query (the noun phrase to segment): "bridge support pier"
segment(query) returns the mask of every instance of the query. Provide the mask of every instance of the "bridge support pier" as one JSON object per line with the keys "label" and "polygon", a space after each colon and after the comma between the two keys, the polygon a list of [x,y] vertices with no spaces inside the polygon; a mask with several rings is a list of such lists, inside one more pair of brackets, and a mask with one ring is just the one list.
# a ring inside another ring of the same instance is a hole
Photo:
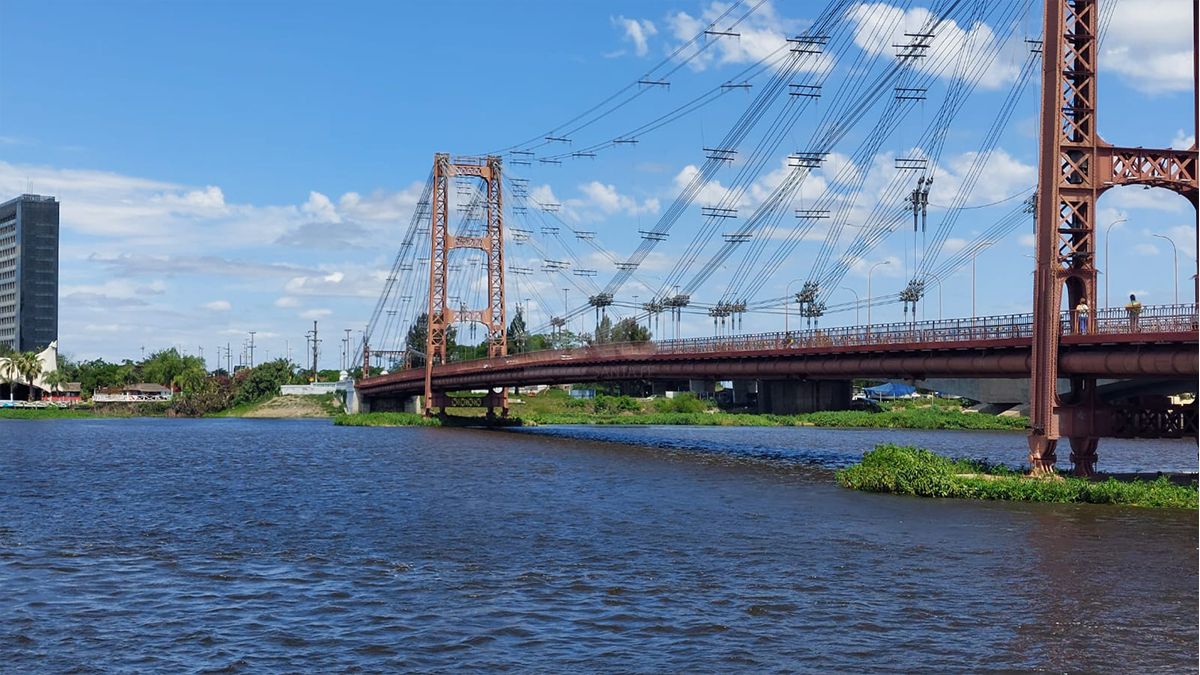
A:
{"label": "bridge support pier", "polygon": [[734,380],[732,383],[732,404],[739,406],[749,405],[751,393],[757,395],[758,391],[758,382],[755,380]]}
{"label": "bridge support pier", "polygon": [[853,384],[848,380],[775,380],[773,381],[759,381],[758,386],[758,408],[760,412],[772,414],[797,414],[828,410],[843,410],[849,408]]}
{"label": "bridge support pier", "polygon": [[1057,440],[1040,434],[1031,433],[1028,437],[1028,443],[1030,450],[1029,458],[1031,475],[1037,476],[1054,474],[1057,460],[1056,452]]}
{"label": "bridge support pier", "polygon": [[1070,459],[1073,464],[1073,472],[1076,476],[1087,477],[1095,476],[1096,472],[1098,437],[1092,436],[1073,436],[1068,438],[1071,449]]}
{"label": "bridge support pier", "polygon": [[1097,419],[1099,411],[1096,380],[1092,378],[1072,378],[1071,385],[1070,404],[1059,408],[1057,412],[1061,425],[1066,426],[1065,430],[1071,449],[1070,459],[1073,464],[1073,473],[1078,476],[1087,477],[1095,475],[1101,422]]}

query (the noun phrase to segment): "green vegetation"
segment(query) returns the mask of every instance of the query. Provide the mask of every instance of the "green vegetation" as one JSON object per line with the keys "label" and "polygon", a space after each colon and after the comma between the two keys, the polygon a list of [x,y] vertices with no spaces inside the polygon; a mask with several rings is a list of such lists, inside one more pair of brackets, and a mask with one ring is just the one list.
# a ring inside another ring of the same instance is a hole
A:
{"label": "green vegetation", "polygon": [[0,419],[40,420],[55,419],[69,419],[102,417],[90,408],[70,408],[48,407],[46,408],[0,408]]}
{"label": "green vegetation", "polygon": [[876,413],[864,411],[830,411],[796,415],[813,426],[855,428],[949,429],[992,430],[1021,430],[1027,427],[1028,419],[1023,417],[1005,417],[975,413],[965,413],[947,407],[930,407],[926,408],[899,408]]}
{"label": "green vegetation", "polygon": [[[561,389],[551,389],[534,396],[525,396],[512,403],[511,412],[514,419],[525,425],[655,425],[734,426],[814,426],[840,428],[963,429],[972,430],[1020,430],[1026,428],[1028,419],[962,412],[958,401],[924,401],[923,405],[905,402],[880,412],[854,411],[835,411],[788,415],[719,412],[707,401],[690,394],[681,394],[672,398],[640,399],[628,396],[597,395],[594,399],[573,398]],[[448,419],[465,423],[478,422],[486,411],[480,408],[454,408]]]}
{"label": "green vegetation", "polygon": [[966,460],[952,460],[915,447],[884,444],[867,453],[859,464],[837,472],[837,480],[843,486],[857,490],[929,497],[1066,503],[1120,504],[1145,507],[1198,509],[1198,484],[1178,485],[1163,477],[1150,481],[1119,481],[1113,478],[1099,481],[1069,477],[1033,478],[1004,467]]}
{"label": "green vegetation", "polygon": [[43,408],[0,408],[0,419],[67,419],[92,418],[162,417],[168,415],[172,407],[169,401],[152,402],[87,404],[69,407],[50,406]]}
{"label": "green vegetation", "polygon": [[28,389],[28,400],[32,400],[33,390],[33,383],[42,373],[42,365],[38,357],[38,353],[33,351],[23,352],[16,352],[6,349],[0,357],[6,360],[0,368],[0,381],[10,385],[17,383],[26,385]]}
{"label": "green vegetation", "polygon": [[696,397],[695,395],[689,393],[685,394],[681,394],[669,399],[666,398],[654,400],[654,408],[656,412],[663,414],[676,413],[688,414],[703,413],[707,411],[710,407],[709,403]]}
{"label": "green vegetation", "polygon": [[437,427],[442,426],[442,420],[436,417],[427,418],[419,414],[396,412],[374,412],[376,413],[350,414],[340,414],[334,417],[334,424],[340,426],[365,426],[388,427],[420,426],[425,427]]}

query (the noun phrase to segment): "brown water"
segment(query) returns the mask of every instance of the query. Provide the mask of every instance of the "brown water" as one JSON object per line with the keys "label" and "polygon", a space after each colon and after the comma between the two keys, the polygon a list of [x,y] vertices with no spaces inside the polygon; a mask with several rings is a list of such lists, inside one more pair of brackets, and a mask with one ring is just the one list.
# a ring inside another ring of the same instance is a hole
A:
{"label": "brown water", "polygon": [[[581,429],[510,433],[443,429],[355,429],[314,421],[186,420],[73,420],[49,422],[0,422],[0,649],[5,671],[116,670],[373,670],[830,671],[974,671],[999,670],[1195,672],[1197,661],[1197,513],[1112,507],[938,501],[856,493],[833,486],[829,468],[859,453],[881,434],[809,430]],[[953,434],[908,432],[930,445],[954,443]],[[1186,464],[1195,451],[1185,444],[1163,452]],[[989,445],[988,436],[959,436],[958,446]]]}

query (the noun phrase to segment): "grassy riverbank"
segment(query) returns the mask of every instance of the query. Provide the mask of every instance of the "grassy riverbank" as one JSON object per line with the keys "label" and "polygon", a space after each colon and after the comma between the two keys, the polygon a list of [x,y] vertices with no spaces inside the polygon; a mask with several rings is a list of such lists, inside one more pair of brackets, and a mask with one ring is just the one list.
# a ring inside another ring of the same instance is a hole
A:
{"label": "grassy riverbank", "polygon": [[837,472],[837,480],[842,486],[863,491],[931,497],[1041,502],[1116,504],[1144,507],[1198,509],[1198,492],[1196,483],[1177,485],[1164,476],[1154,480],[1090,480],[1064,476],[1056,478],[1032,478],[1007,468],[965,460],[952,460],[919,448],[884,444],[867,453],[861,463]]}
{"label": "grassy riverbank", "polygon": [[[882,411],[832,411],[790,415],[782,415],[720,411],[710,402],[685,394],[670,398],[639,399],[627,396],[600,395],[593,399],[572,399],[564,390],[553,389],[534,395],[511,400],[510,416],[527,425],[648,425],[739,426],[810,426],[834,428],[885,428],[927,430],[952,429],[992,430],[1022,430],[1027,428],[1027,418],[990,415],[965,411],[959,401],[940,399],[916,399],[885,402]],[[452,416],[480,420],[486,412],[482,409],[464,408],[449,411]]]}
{"label": "grassy riverbank", "polygon": [[[514,408],[515,416],[509,424],[525,425],[660,425],[725,426],[781,426],[804,427],[925,429],[1020,430],[1026,428],[1026,419],[959,412],[955,410],[910,408],[880,412],[848,411],[823,412],[795,415],[773,415],[742,413],[706,412],[638,412],[606,413],[533,411]],[[357,415],[340,415],[335,418],[335,424],[346,426],[428,426],[422,416],[397,413],[368,413]],[[481,415],[451,415],[449,419],[484,423]]]}
{"label": "grassy riverbank", "polygon": [[262,418],[270,419],[313,418],[331,418],[342,413],[342,405],[340,400],[334,393],[317,396],[279,395],[239,405],[208,415],[214,417]]}
{"label": "grassy riverbank", "polygon": [[334,424],[340,426],[394,427],[416,426],[427,427],[438,427],[443,426],[441,419],[436,417],[427,418],[419,414],[395,412],[376,412],[361,414],[339,414],[334,417]]}
{"label": "grassy riverbank", "polygon": [[162,417],[167,415],[170,403],[164,402],[144,402],[142,403],[106,403],[93,405],[87,404],[69,407],[21,408],[0,408],[0,420],[7,419],[36,420],[70,419],[117,418],[142,417]]}
{"label": "grassy riverbank", "polygon": [[0,408],[0,419],[40,420],[92,418],[99,417],[91,408],[65,408],[50,407],[46,408]]}

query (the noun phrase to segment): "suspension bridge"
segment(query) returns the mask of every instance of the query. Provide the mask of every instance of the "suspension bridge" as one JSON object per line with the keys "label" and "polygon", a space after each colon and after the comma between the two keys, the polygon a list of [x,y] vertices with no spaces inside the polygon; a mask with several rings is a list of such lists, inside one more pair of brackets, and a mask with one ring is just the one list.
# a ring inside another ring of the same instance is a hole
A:
{"label": "suspension bridge", "polygon": [[[1030,411],[1029,460],[1034,473],[1054,470],[1058,438],[1068,437],[1076,473],[1094,473],[1098,439],[1105,436],[1177,437],[1196,433],[1196,406],[1171,406],[1158,399],[1104,400],[1099,382],[1120,379],[1197,389],[1197,312],[1195,303],[1101,310],[1097,288],[1098,199],[1109,188],[1130,185],[1169,190],[1197,206],[1197,149],[1116,147],[1099,137],[1096,108],[1099,45],[1112,18],[1108,1],[1048,0],[1042,9],[1023,1],[941,0],[919,15],[883,13],[852,23],[852,13],[882,11],[843,0],[830,0],[802,31],[727,79],[661,106],[646,103],[723,40],[737,40],[742,26],[764,3],[736,2],[649,70],[580,114],[521,143],[473,156],[437,155],[360,345],[365,375],[355,386],[360,401],[369,409],[396,409],[416,399],[425,415],[446,409],[455,390],[488,390],[479,403],[506,414],[508,387],[586,381],[707,380],[757,383],[767,398],[804,406],[839,405],[854,378],[1028,378]],[[657,133],[734,96],[746,97],[719,139],[702,143],[674,198],[651,225],[617,233],[589,230],[546,190],[530,186],[557,167],[651,144]],[[1014,237],[1022,224],[1031,225],[1035,238],[1034,271],[1015,270],[1001,283],[1031,289],[1032,313],[928,321],[931,293],[995,243]],[[1037,186],[982,204],[974,203],[1024,96],[1040,88]],[[950,136],[965,117],[980,115],[969,105],[1003,59],[1010,61],[1009,76],[968,159],[940,204],[931,200]],[[888,246],[904,249],[905,283],[896,291],[872,294],[870,257]],[[746,334],[757,317],[794,316],[797,330]],[[867,297],[842,302],[847,274],[867,268]],[[872,325],[871,309],[901,304],[903,322]],[[684,338],[685,319],[712,319],[712,336]],[[1042,34],[1020,40],[1021,20],[1040,9]],[[807,267],[797,292],[773,293],[781,279]],[[626,256],[604,243],[616,233],[639,241]],[[469,331],[480,346],[457,358],[452,343]],[[536,335],[546,348],[514,355],[508,347]],[[668,263],[661,274],[648,274],[647,261],[664,250]],[[610,311],[631,341],[601,339],[611,328]],[[882,152],[905,132],[911,137],[901,153]],[[857,319],[848,327],[821,326],[851,312]],[[521,320],[517,335],[509,335],[511,307]],[[884,173],[865,170],[883,156],[889,162]],[[952,235],[967,230],[972,238],[952,247]],[[593,317],[592,332],[569,330]],[[546,315],[530,329],[534,305]],[[989,34],[958,27],[990,25]],[[1010,53],[1014,43],[1025,45],[1018,59]],[[563,289],[562,313],[554,296]]]}

